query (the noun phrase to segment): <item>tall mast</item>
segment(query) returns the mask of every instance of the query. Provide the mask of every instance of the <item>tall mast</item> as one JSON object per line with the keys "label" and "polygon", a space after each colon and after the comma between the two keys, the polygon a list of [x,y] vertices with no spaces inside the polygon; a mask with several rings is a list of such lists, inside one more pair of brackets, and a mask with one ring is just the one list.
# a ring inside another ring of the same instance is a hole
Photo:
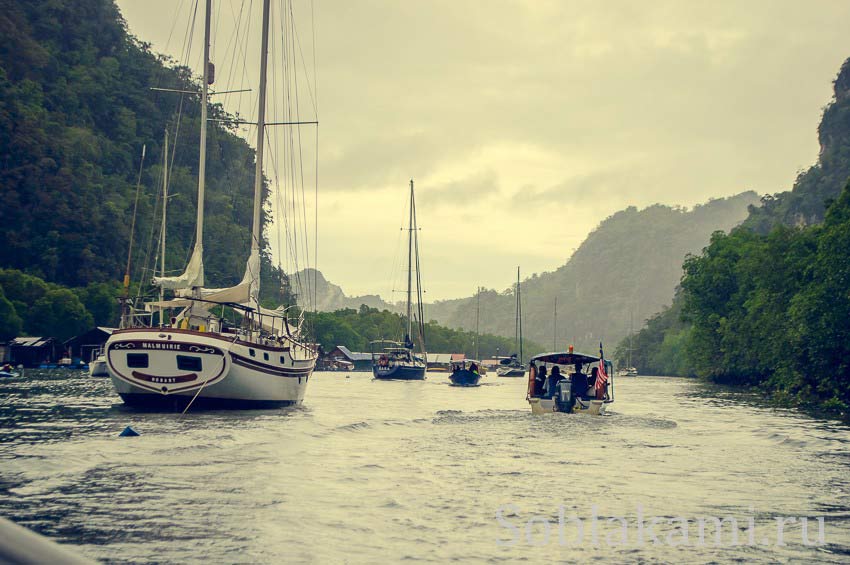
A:
{"label": "tall mast", "polygon": [[[164,138],[163,161],[163,197],[161,231],[161,259],[160,263],[161,269],[160,273],[163,279],[166,275],[166,216],[168,196],[168,131],[166,128]],[[164,326],[163,313],[163,309],[161,305],[159,310],[160,318],[159,323],[161,327]],[[160,285],[159,298],[161,304],[164,300],[164,288]]]}
{"label": "tall mast", "polygon": [[412,245],[413,237],[414,192],[414,183],[411,178],[410,185],[410,210],[409,214],[408,261],[407,301],[406,316],[407,314],[407,339],[412,341],[411,297],[412,287],[412,265],[413,259],[412,255],[413,249]]}
{"label": "tall mast", "polygon": [[516,271],[516,311],[517,327],[519,330],[519,360],[522,364],[522,302],[519,285],[519,266],[517,266]]}
{"label": "tall mast", "polygon": [[[261,233],[261,221],[263,174],[264,142],[267,78],[270,0],[263,0],[263,12],[261,44],[259,95],[259,104],[257,121],[256,161],[255,170],[253,224],[251,252],[252,256],[259,256]],[[252,293],[259,293],[259,273],[257,272],[251,286],[252,298],[256,298]]]}
{"label": "tall mast", "polygon": [[204,54],[201,111],[200,136],[200,148],[198,182],[198,191],[195,247],[193,251],[193,259],[196,254],[201,264],[200,285],[203,285],[203,266],[202,268],[204,215],[206,157],[208,109],[208,94],[210,79],[210,63],[209,59],[212,0],[206,0],[204,42]]}
{"label": "tall mast", "polygon": [[475,359],[480,361],[479,352],[479,330],[480,308],[480,292],[481,288],[479,285],[477,295],[476,321],[475,353]]}

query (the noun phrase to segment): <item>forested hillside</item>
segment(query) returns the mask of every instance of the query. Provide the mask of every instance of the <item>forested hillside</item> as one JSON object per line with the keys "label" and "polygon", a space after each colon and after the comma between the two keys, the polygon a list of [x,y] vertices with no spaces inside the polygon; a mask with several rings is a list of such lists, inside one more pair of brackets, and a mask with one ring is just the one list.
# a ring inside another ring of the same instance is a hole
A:
{"label": "forested hillside", "polygon": [[[591,233],[565,265],[550,273],[534,274],[522,282],[522,290],[525,337],[544,345],[573,343],[577,347],[595,351],[601,338],[613,348],[628,332],[632,315],[636,325],[671,303],[675,288],[681,276],[681,264],[686,254],[698,251],[708,242],[710,234],[716,230],[728,231],[746,217],[748,205],[757,201],[756,193],[748,192],[730,198],[713,200],[689,210],[656,205],[641,210],[631,207],[607,218]],[[502,292],[488,291],[481,294],[481,330],[508,337],[514,334],[515,302],[512,291]],[[427,306],[426,317],[453,327],[470,329],[474,326],[476,301],[472,297],[463,300],[442,302]],[[553,314],[556,297],[558,305],[557,336]]]}
{"label": "forested hillside", "polygon": [[[681,291],[671,308],[650,320],[646,328],[633,338],[635,365],[646,374],[695,374],[724,383],[757,386],[783,402],[816,407],[850,419],[850,228],[850,125],[848,100],[850,58],[835,81],[836,99],[826,108],[819,130],[823,149],[818,163],[798,178],[793,191],[770,198],[767,211],[754,210],[748,222],[730,234],[715,233],[708,248],[685,260]],[[621,362],[628,356],[628,341],[622,342],[616,353]],[[831,186],[840,181],[845,186],[836,199]],[[823,217],[823,223],[805,226]]]}
{"label": "forested hillside", "polygon": [[[168,249],[169,271],[181,271],[194,241],[199,128],[199,96],[153,91],[152,86],[199,92],[199,84],[187,68],[150,51],[150,46],[130,36],[113,0],[80,0],[72,2],[29,0],[25,2],[4,1],[0,13],[0,127],[0,188],[0,267],[21,269],[52,283],[79,288],[94,282],[121,280],[125,266],[137,182],[141,166],[141,187],[132,280],[150,277],[140,269],[152,266],[152,240],[158,232],[163,136],[168,127],[174,149],[170,185]],[[254,153],[247,143],[220,125],[211,126],[208,145],[205,246],[207,278],[213,286],[232,284],[240,277],[249,245]],[[211,106],[212,118],[226,118],[221,106]]]}

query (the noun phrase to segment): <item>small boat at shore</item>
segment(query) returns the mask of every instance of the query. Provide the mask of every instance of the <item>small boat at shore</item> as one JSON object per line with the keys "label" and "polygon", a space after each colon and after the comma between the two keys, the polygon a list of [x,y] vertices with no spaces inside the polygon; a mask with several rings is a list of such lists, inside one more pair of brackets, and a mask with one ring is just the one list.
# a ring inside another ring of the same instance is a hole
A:
{"label": "small boat at shore", "polygon": [[449,378],[454,386],[463,386],[470,387],[479,386],[479,382],[482,376],[482,371],[480,362],[475,360],[466,359],[453,365],[453,370]]}
{"label": "small boat at shore", "polygon": [[92,354],[92,358],[89,364],[89,375],[92,377],[109,377],[108,366],[107,368],[106,358],[101,349],[97,349]]}
{"label": "small boat at shore", "polygon": [[[21,372],[15,371],[13,367],[9,364],[4,364],[0,370],[0,378],[10,378],[17,377],[21,376]],[[21,368],[21,366],[18,367]]]}
{"label": "small boat at shore", "polygon": [[[600,348],[600,357],[574,352],[571,345],[568,351],[540,354],[530,359],[527,398],[533,414],[544,414],[553,412],[578,413],[593,415],[601,415],[605,412],[606,406],[614,401],[613,370],[612,363],[604,359]],[[581,370],[586,367],[591,367],[589,376]]]}

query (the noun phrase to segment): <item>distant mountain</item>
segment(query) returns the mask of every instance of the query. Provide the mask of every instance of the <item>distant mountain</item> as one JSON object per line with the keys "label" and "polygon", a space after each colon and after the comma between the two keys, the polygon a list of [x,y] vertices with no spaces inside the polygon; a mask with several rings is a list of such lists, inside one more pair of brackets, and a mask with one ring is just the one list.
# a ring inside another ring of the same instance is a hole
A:
{"label": "distant mountain", "polygon": [[[691,210],[654,205],[642,210],[630,207],[604,220],[585,240],[566,264],[553,272],[532,275],[522,282],[524,336],[540,344],[561,347],[571,343],[585,350],[595,351],[601,338],[612,348],[628,333],[631,315],[637,329],[645,320],[672,302],[675,288],[681,277],[681,265],[686,253],[697,253],[709,242],[710,234],[717,230],[728,231],[746,218],[748,206],[758,201],[757,193],[750,191],[729,198],[712,200]],[[514,335],[515,301],[512,289],[501,293],[491,291],[481,294],[481,331],[507,336]],[[451,327],[470,329],[475,321],[475,299],[438,302],[426,310],[428,317]],[[553,335],[554,325],[554,304],[557,297],[557,335]]]}
{"label": "distant mountain", "polygon": [[[328,281],[320,271],[310,268],[300,271],[290,278],[292,282],[304,289],[316,287],[316,307],[317,311],[329,312],[346,308],[359,309],[363,305],[381,310],[399,311],[396,307],[386,302],[377,295],[370,295],[347,297],[342,288]],[[299,296],[299,303],[303,306],[311,306],[307,297]],[[303,290],[302,294],[307,291]]]}
{"label": "distant mountain", "polygon": [[762,206],[751,208],[750,215],[743,225],[765,235],[774,225],[804,226],[823,222],[827,202],[837,198],[850,177],[850,59],[846,59],[834,81],[834,99],[825,107],[818,131],[820,151],[817,163],[798,176],[792,190],[764,197]]}
{"label": "distant mountain", "polygon": [[[751,191],[728,198],[712,200],[691,209],[654,205],[642,210],[630,207],[607,218],[591,233],[565,265],[553,272],[532,275],[522,282],[524,337],[549,347],[553,341],[555,297],[558,311],[556,346],[562,347],[569,343],[586,350],[595,351],[601,338],[612,348],[628,333],[631,315],[636,329],[648,318],[672,302],[675,288],[681,277],[681,265],[687,253],[699,253],[715,230],[728,231],[746,218],[748,206],[758,203],[758,195]],[[501,291],[488,289],[481,292],[480,331],[513,338],[515,330],[515,300],[512,288]],[[475,296],[426,304],[425,317],[447,326],[469,330],[474,329],[476,308]],[[326,311],[341,308],[357,308],[363,304],[382,309],[397,310],[376,296],[347,297],[339,286],[329,283],[319,272],[318,293],[318,309]]]}

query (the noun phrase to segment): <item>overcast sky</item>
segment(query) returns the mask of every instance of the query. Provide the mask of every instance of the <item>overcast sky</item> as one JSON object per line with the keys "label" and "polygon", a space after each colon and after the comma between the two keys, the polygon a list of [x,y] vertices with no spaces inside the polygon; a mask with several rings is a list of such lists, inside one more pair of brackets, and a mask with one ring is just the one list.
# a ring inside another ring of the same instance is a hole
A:
{"label": "overcast sky", "polygon": [[[510,286],[518,264],[526,275],[558,268],[600,220],[626,207],[660,203],[686,206],[752,189],[765,194],[790,189],[797,172],[816,162],[818,148],[816,128],[841,64],[850,54],[850,1],[680,1],[466,0],[428,1],[293,0],[309,82],[313,80],[311,9],[314,17],[319,130],[319,269],[349,295],[378,293],[389,300],[410,178],[415,179],[421,239],[422,277],[429,300],[473,295],[477,285],[500,289]],[[117,0],[132,34],[179,59],[184,37],[171,23],[187,16],[190,0]],[[233,37],[228,14],[240,10],[241,0],[222,0],[216,25],[220,37]],[[223,60],[230,41],[214,43],[218,76],[227,76]]]}

